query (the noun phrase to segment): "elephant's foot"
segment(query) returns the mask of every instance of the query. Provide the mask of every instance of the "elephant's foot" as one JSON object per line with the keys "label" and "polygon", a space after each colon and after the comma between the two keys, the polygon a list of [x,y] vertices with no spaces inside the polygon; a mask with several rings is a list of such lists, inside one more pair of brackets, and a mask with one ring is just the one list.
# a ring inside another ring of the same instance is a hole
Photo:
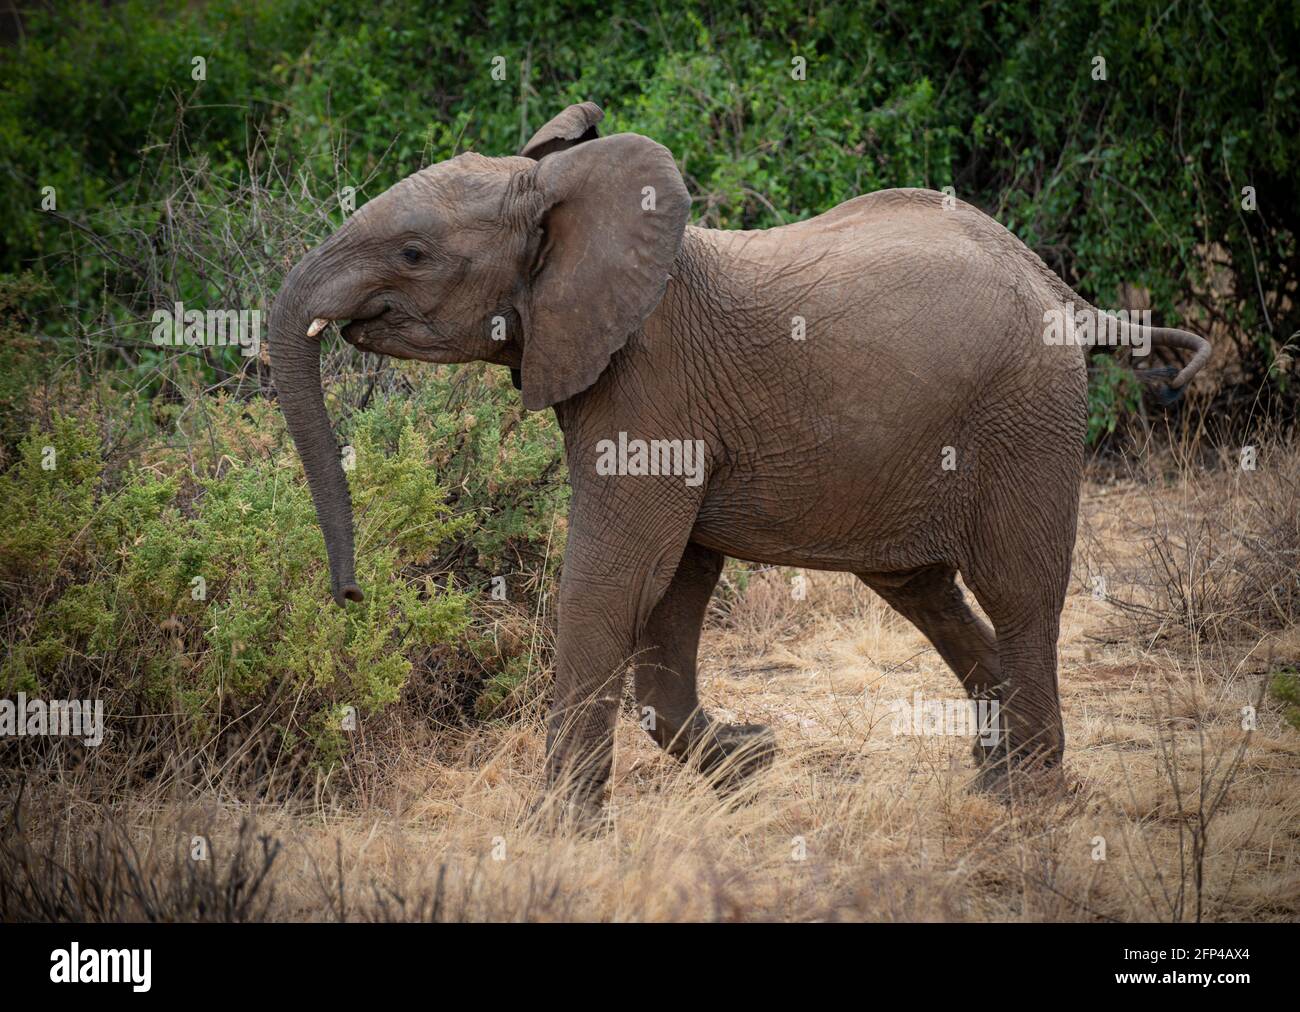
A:
{"label": "elephant's foot", "polygon": [[595,836],[607,828],[602,802],[602,791],[557,788],[553,786],[530,806],[526,820],[546,833]]}
{"label": "elephant's foot", "polygon": [[753,775],[771,765],[776,753],[776,737],[768,726],[755,724],[734,724],[712,726],[697,760],[698,769],[707,777],[721,796],[728,797]]}
{"label": "elephant's foot", "polygon": [[978,772],[971,785],[972,789],[1000,801],[1009,801],[1013,794],[1019,796],[1051,796],[1064,791],[1066,785],[1060,753],[1043,750],[1032,751],[1022,750],[1009,752],[1003,748],[990,748],[976,741],[974,749]]}

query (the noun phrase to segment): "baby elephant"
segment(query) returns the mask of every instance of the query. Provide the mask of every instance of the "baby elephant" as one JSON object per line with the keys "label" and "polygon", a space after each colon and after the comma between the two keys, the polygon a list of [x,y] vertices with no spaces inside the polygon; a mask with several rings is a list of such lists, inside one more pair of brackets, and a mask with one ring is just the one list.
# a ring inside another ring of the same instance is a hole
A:
{"label": "baby elephant", "polygon": [[[856,197],[815,218],[765,231],[722,231],[689,226],[690,198],[670,151],[640,134],[597,135],[600,108],[585,102],[561,112],[511,158],[466,153],[413,174],[373,200],[291,270],[272,308],[270,336],[279,400],[304,466],[326,542],[336,602],[357,601],[350,495],[321,394],[318,336],[330,320],[357,349],[437,363],[483,360],[509,367],[528,410],[554,409],[564,438],[572,495],[560,594],[555,690],[548,735],[548,776],[575,813],[596,813],[611,766],[614,725],[626,667],[634,665],[635,693],[656,742],[728,788],[770,759],[774,739],[764,726],[718,725],[699,707],[695,657],[702,621],[726,555],[767,564],[853,572],[926,635],[973,699],[989,700],[998,724],[976,747],[982,785],[1000,787],[1010,770],[1049,770],[1063,759],[1055,648],[1073,549],[1087,415],[1085,348],[1095,328],[1139,349],[1162,345],[1195,353],[1168,385],[1179,390],[1208,359],[1210,345],[1195,334],[1101,318],[1011,233],[971,205],[925,189],[893,189]],[[954,580],[958,571],[993,624],[973,616]]]}

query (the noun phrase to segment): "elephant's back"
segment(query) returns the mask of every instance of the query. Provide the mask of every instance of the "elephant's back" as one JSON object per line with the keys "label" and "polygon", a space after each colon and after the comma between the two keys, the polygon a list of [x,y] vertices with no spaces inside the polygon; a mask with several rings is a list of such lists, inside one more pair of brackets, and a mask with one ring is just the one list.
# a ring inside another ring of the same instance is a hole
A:
{"label": "elephant's back", "polygon": [[954,407],[1006,380],[1031,387],[1083,370],[1081,350],[1048,345],[1044,340],[1044,313],[1064,306],[1074,295],[1015,235],[972,206],[928,189],[895,189],[862,195],[814,218],[773,229],[753,231],[690,230],[687,249],[704,250],[716,283],[714,303],[739,324],[726,341],[731,353],[755,374],[818,374],[825,385],[887,384],[914,393],[919,388]]}
{"label": "elephant's back", "polygon": [[814,217],[769,229],[713,232],[758,260],[807,259],[814,256],[860,257],[864,267],[878,269],[904,265],[908,257],[919,264],[937,259],[956,264],[966,261],[996,277],[1018,283],[1047,301],[1080,300],[1058,276],[1011,231],[978,208],[950,194],[923,188],[891,188],[860,195]]}

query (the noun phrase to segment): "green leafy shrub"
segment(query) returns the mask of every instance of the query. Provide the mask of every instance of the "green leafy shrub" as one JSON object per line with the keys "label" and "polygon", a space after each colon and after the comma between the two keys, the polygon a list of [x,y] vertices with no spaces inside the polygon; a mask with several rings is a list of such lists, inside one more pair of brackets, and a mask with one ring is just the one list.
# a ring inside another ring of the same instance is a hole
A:
{"label": "green leafy shrub", "polygon": [[[399,443],[403,432],[420,433],[430,448],[430,459],[448,487],[448,505],[468,521],[461,537],[447,542],[429,558],[418,558],[414,551],[402,551],[402,558],[430,574],[453,573],[478,605],[466,647],[482,670],[482,680],[471,708],[478,716],[502,715],[538,699],[553,637],[553,616],[547,607],[564,551],[566,528],[564,517],[569,495],[559,430],[551,414],[525,412],[503,369],[473,363],[456,369],[415,365],[398,368],[411,379],[412,392],[406,397],[384,397],[354,419],[351,438],[363,454]],[[385,492],[377,489],[376,507],[388,509]]]}
{"label": "green leafy shrub", "polygon": [[[0,551],[8,584],[17,586],[27,608],[14,622],[19,633],[2,671],[5,692],[21,688],[58,697],[85,685],[86,669],[109,674],[109,688],[118,699],[137,694],[147,710],[179,703],[189,733],[209,736],[222,714],[243,712],[278,698],[295,698],[301,713],[267,712],[260,717],[286,732],[314,726],[313,747],[327,755],[338,752],[337,725],[325,718],[345,706],[370,714],[395,703],[412,670],[412,650],[454,644],[468,625],[468,599],[452,582],[403,578],[402,564],[426,562],[448,540],[462,536],[473,517],[452,515],[432,467],[427,439],[407,424],[392,452],[363,441],[351,479],[359,504],[359,576],[371,591],[364,605],[344,611],[330,602],[323,544],[297,459],[290,448],[260,459],[236,459],[222,473],[203,477],[128,467],[116,488],[104,487],[97,434],[87,425],[60,416],[52,433],[33,432],[23,443],[20,460],[0,478],[3,529]],[[43,470],[51,447],[58,466]]]}
{"label": "green leafy shrub", "polygon": [[[1149,290],[1158,323],[1191,322],[1230,348],[1235,373],[1273,411],[1294,415],[1300,304],[1293,297],[1300,210],[1297,66],[1285,54],[1300,46],[1300,14],[1283,2],[1230,7],[1015,2],[975,8],[961,0],[930,0],[901,18],[883,4],[814,6],[783,0],[752,9],[619,1],[576,19],[574,4],[398,0],[381,6],[350,0],[222,0],[202,5],[129,3],[27,15],[20,43],[0,53],[6,85],[0,93],[0,160],[19,197],[0,208],[0,269],[15,270],[37,255],[61,292],[100,287],[138,293],[158,280],[147,256],[107,256],[67,219],[90,224],[100,237],[137,231],[157,248],[176,244],[162,208],[188,172],[201,165],[232,190],[269,167],[284,184],[310,180],[338,222],[337,190],[351,184],[362,200],[423,165],[469,149],[505,155],[567,102],[592,97],[607,109],[607,129],[644,131],[672,148],[693,191],[697,221],[727,227],[765,227],[815,214],[859,193],[886,186],[946,187],[999,217],[1088,299],[1114,308],[1125,285]],[[1136,396],[1100,372],[1091,434],[1098,439],[1132,408]],[[176,286],[200,288],[220,283],[172,259]],[[44,184],[61,194],[57,215],[40,208]],[[194,56],[208,59],[206,80],[191,76]],[[504,81],[488,72],[497,55],[507,61]],[[304,187],[288,184],[283,193],[301,200]]]}
{"label": "green leafy shrub", "polygon": [[94,517],[95,493],[103,466],[99,452],[98,435],[70,417],[56,416],[53,431],[43,433],[34,428],[19,446],[17,463],[0,478],[0,574],[13,581],[28,573],[52,575],[68,563],[75,563],[90,547],[84,532]]}

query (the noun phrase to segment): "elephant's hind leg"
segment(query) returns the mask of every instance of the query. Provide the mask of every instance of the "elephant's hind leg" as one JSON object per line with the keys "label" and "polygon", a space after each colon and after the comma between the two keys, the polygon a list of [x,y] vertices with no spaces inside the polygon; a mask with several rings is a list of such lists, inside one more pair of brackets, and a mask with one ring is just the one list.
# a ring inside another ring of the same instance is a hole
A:
{"label": "elephant's hind leg", "polygon": [[[1066,458],[1059,453],[1026,458],[1022,465],[1025,474],[1034,476],[1033,484],[1005,477],[987,502],[963,576],[995,627],[1001,672],[1000,692],[1002,736],[987,752],[979,785],[1002,793],[1007,787],[1009,773],[1018,770],[1032,773],[1047,786],[1058,780],[1063,757],[1064,735],[1059,698],[1057,647],[1061,613],[1068,586],[1077,515],[1079,455]],[[1041,488],[1061,488],[1057,496],[1042,495]],[[1082,434],[1074,432],[1070,444],[1082,446]]]}
{"label": "elephant's hind leg", "polygon": [[957,676],[971,699],[990,698],[1000,681],[1000,666],[995,636],[989,626],[972,612],[955,580],[955,569],[944,566],[933,566],[901,574],[857,573],[862,581],[922,632]]}
{"label": "elephant's hind leg", "polygon": [[1001,668],[995,635],[987,623],[973,613],[955,579],[955,569],[945,566],[934,566],[899,574],[857,573],[862,581],[922,632],[961,682],[969,698],[983,708],[975,710],[980,732],[973,746],[977,761],[984,761],[987,740],[995,731],[991,724],[996,713],[989,708],[998,698],[1001,680]]}
{"label": "elephant's hind leg", "polygon": [[770,763],[776,746],[770,730],[762,725],[720,725],[711,720],[700,706],[697,691],[697,657],[700,632],[709,600],[721,572],[723,555],[689,543],[668,588],[651,615],[636,651],[634,682],[642,723],[660,746],[680,761],[691,761],[724,793]]}

